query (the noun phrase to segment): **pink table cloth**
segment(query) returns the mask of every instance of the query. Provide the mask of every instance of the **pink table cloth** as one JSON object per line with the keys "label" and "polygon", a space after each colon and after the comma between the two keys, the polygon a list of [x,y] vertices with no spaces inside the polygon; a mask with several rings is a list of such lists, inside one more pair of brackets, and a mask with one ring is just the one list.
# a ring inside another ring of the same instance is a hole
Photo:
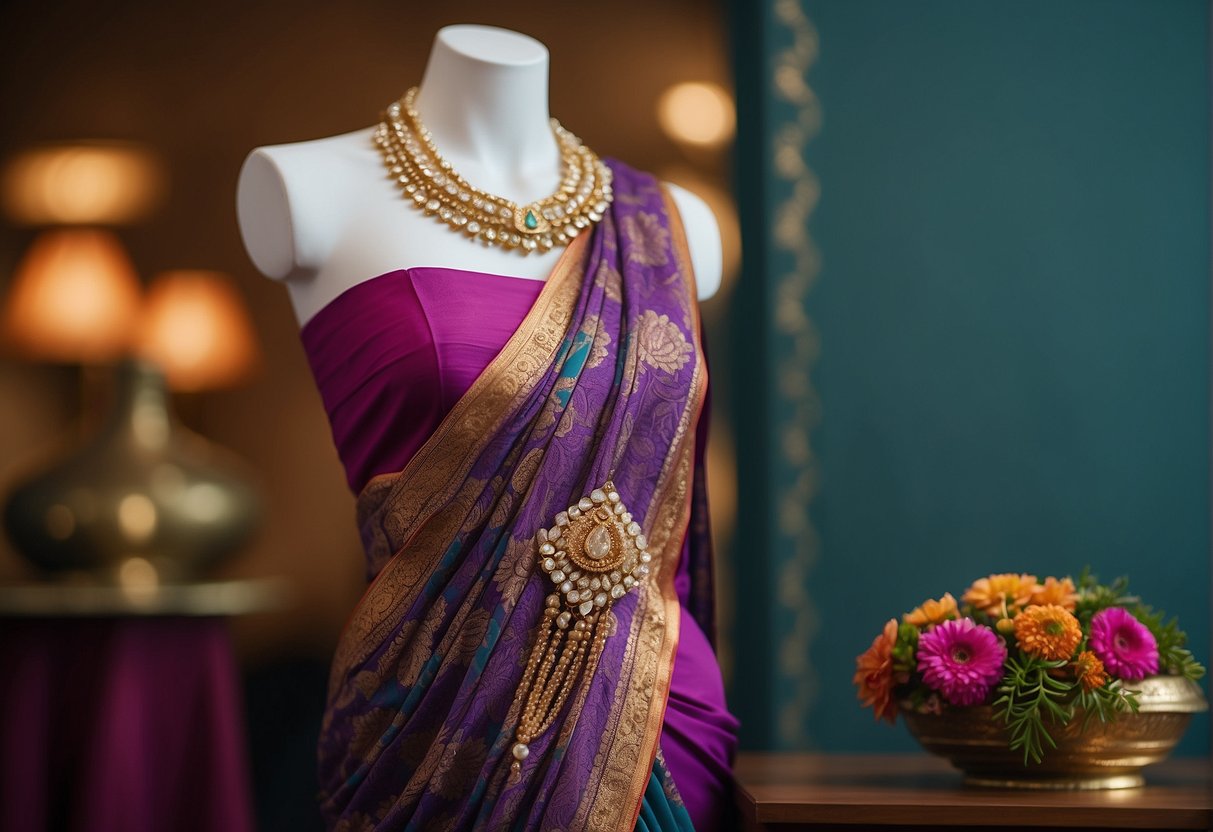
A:
{"label": "pink table cloth", "polygon": [[214,618],[136,617],[128,618],[0,618],[0,828],[6,832],[42,832],[47,829],[98,832],[250,832],[253,825],[239,686],[225,620]]}

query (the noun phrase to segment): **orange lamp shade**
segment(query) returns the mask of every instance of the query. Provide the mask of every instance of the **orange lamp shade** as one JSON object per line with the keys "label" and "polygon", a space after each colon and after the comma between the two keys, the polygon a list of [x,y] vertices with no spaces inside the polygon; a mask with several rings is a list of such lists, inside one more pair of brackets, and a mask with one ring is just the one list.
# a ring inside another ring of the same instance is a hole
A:
{"label": "orange lamp shade", "polygon": [[141,292],[137,275],[120,241],[108,231],[77,228],[41,232],[35,239],[22,261],[18,265],[0,326],[6,344],[30,358],[54,361],[90,363],[111,361],[127,351],[140,310]]}
{"label": "orange lamp shade", "polygon": [[160,365],[172,389],[187,392],[231,386],[247,379],[259,362],[258,349],[243,302],[231,282],[220,272],[181,269],[157,275],[149,288],[137,349],[140,356]]}
{"label": "orange lamp shade", "polygon": [[163,174],[160,164],[153,154],[138,145],[118,142],[78,142],[40,146],[21,153],[8,161],[0,178],[0,193],[5,213],[14,221],[35,225],[62,224],[114,225],[131,222],[145,216],[158,200],[163,190]]}

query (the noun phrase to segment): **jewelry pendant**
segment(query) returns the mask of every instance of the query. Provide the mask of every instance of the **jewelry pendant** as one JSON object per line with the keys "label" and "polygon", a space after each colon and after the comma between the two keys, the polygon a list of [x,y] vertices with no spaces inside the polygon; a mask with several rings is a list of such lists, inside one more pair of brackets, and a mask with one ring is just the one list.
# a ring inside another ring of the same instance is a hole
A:
{"label": "jewelry pendant", "polygon": [[555,516],[555,525],[549,530],[540,530],[537,535],[540,564],[562,598],[567,613],[583,618],[621,597],[648,574],[652,555],[645,550],[647,540],[610,481]]}
{"label": "jewelry pendant", "polygon": [[417,90],[414,86],[402,99],[389,105],[373,136],[390,179],[401,189],[406,200],[451,229],[488,245],[528,253],[550,251],[553,247],[566,245],[582,230],[603,219],[613,198],[611,169],[577,138],[553,119],[551,125],[561,156],[562,178],[558,189],[551,195],[523,205],[473,187],[442,157],[415,108]]}
{"label": "jewelry pendant", "polygon": [[526,206],[517,206],[514,211],[513,223],[515,228],[522,234],[544,234],[551,231],[551,225],[543,215],[538,205],[528,205]]}
{"label": "jewelry pendant", "polygon": [[512,749],[511,775],[518,778],[522,762],[529,756],[529,743],[544,732],[563,706],[585,668],[585,679],[592,678],[607,635],[610,607],[649,575],[652,557],[640,524],[626,507],[611,480],[554,517],[554,526],[536,533],[538,563],[556,590],[546,597],[543,622],[515,698],[523,703]]}

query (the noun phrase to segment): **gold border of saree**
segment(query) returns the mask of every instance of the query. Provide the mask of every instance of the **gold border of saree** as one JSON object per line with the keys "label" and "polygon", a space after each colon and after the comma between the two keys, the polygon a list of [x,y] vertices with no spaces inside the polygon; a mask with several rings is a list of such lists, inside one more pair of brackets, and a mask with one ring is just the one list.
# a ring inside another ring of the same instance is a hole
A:
{"label": "gold border of saree", "polygon": [[[358,524],[364,528],[367,516],[388,502],[395,506],[377,523],[374,540],[364,541],[371,562],[386,562],[351,614],[336,649],[329,686],[367,658],[393,629],[407,607],[405,602],[441,559],[442,546],[429,544],[447,540],[484,484],[466,480],[486,436],[496,432],[501,415],[513,411],[515,404],[526,399],[541,379],[541,370],[554,360],[576,307],[589,250],[590,234],[580,235],[566,248],[519,328],[400,473],[380,475],[369,482],[358,499]],[[406,541],[400,547],[393,544],[389,538]],[[435,515],[444,504],[449,510]]]}
{"label": "gold border of saree", "polygon": [[[577,812],[574,828],[610,832],[634,828],[658,749],[679,635],[680,605],[674,584],[678,562],[690,517],[691,498],[690,475],[694,457],[695,428],[700,417],[707,389],[706,364],[701,342],[698,298],[687,240],[678,210],[666,188],[661,191],[671,230],[671,241],[686,292],[684,303],[696,360],[692,387],[674,441],[645,517],[649,522],[650,551],[661,552],[658,572],[639,595],[628,638],[625,660],[608,724],[614,725],[597,752],[589,782],[599,781],[599,789],[586,795]],[[660,588],[659,596],[651,591],[654,583]]]}

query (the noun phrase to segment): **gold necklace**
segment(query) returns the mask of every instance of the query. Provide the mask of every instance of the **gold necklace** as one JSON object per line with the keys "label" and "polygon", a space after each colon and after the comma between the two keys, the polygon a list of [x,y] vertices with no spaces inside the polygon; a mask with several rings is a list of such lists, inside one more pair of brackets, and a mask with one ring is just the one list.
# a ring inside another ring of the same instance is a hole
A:
{"label": "gold necklace", "polygon": [[546,252],[554,246],[567,244],[581,231],[601,219],[613,198],[610,169],[579,139],[552,118],[552,128],[560,150],[563,174],[560,186],[554,194],[524,205],[480,190],[469,184],[439,153],[426,126],[421,122],[414,105],[418,87],[413,88],[388,107],[373,136],[390,177],[401,188],[403,195],[426,214],[473,239],[528,254],[535,251]]}

